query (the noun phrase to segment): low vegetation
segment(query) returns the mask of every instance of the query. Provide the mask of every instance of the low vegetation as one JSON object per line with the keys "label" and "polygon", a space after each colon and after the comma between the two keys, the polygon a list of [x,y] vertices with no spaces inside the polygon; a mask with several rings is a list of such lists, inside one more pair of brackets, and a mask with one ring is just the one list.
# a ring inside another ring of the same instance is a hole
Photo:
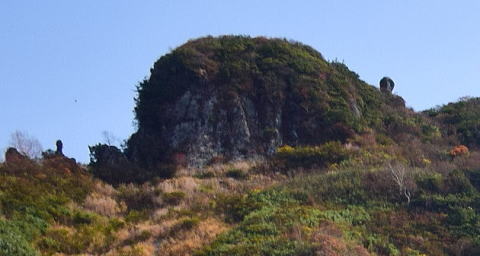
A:
{"label": "low vegetation", "polygon": [[[403,155],[391,153],[399,149],[397,145],[386,146],[375,143],[357,148],[332,142],[313,148],[282,146],[269,161],[216,164],[197,170],[180,168],[174,178],[137,184],[131,183],[112,186],[97,179],[84,167],[72,164],[68,158],[60,157],[32,161],[25,158],[19,162],[0,165],[0,199],[1,207],[0,234],[0,255],[74,255],[83,253],[109,255],[477,255],[480,251],[480,213],[480,172],[478,168],[480,157],[478,152],[459,153],[451,157],[451,150],[462,152],[465,146],[450,150],[446,147],[443,154],[415,166]],[[356,138],[357,145],[369,137]]]}

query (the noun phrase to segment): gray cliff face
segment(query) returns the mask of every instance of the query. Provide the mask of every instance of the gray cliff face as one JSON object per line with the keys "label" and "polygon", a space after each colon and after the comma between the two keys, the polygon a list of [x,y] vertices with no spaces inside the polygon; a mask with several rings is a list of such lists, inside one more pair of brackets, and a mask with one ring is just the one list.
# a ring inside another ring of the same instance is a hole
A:
{"label": "gray cliff face", "polygon": [[[185,93],[168,109],[162,115],[165,119],[170,120],[162,129],[164,132],[161,139],[172,152],[185,154],[188,166],[199,166],[207,164],[213,158],[224,158],[230,160],[257,157],[259,152],[269,154],[273,153],[277,147],[282,144],[282,138],[280,133],[281,121],[281,109],[273,110],[272,116],[260,121],[259,117],[259,111],[252,100],[235,94],[228,104],[223,104],[216,92],[207,93],[196,90],[190,90]],[[264,133],[268,133],[267,141]]]}
{"label": "gray cliff face", "polygon": [[[181,164],[193,167],[203,166],[216,159],[233,160],[260,158],[273,154],[279,146],[286,144],[293,146],[310,144],[315,145],[330,140],[342,140],[349,136],[349,128],[336,121],[332,122],[324,115],[327,111],[316,112],[312,107],[299,103],[285,91],[277,97],[258,97],[254,94],[229,93],[211,86],[192,86],[175,100],[165,104],[157,109],[156,114],[158,118],[157,125],[141,129],[130,139],[130,153],[129,158],[135,162],[158,162],[179,161],[171,158],[181,158]],[[363,113],[355,100],[351,100],[345,108],[349,115],[356,119],[360,119]],[[319,101],[317,106],[323,106],[323,102]],[[142,152],[142,147],[149,148]],[[145,154],[150,158],[144,159]],[[154,165],[149,167],[158,168]]]}

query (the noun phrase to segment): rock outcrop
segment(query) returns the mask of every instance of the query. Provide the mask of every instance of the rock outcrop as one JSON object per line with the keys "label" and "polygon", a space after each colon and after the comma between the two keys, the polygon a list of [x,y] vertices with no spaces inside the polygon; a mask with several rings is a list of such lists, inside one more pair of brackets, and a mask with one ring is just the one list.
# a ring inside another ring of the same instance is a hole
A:
{"label": "rock outcrop", "polygon": [[6,150],[4,159],[6,164],[16,164],[21,163],[29,159],[28,158],[28,157],[20,153],[16,148],[10,147]]}
{"label": "rock outcrop", "polygon": [[384,77],[380,80],[379,84],[380,86],[380,90],[384,93],[392,93],[393,90],[395,85],[394,81],[390,78],[388,77]]}
{"label": "rock outcrop", "polygon": [[181,155],[188,166],[206,165],[211,159],[223,158],[227,160],[260,157],[274,153],[277,147],[286,144],[293,146],[319,144],[333,140],[344,142],[371,124],[383,100],[378,90],[360,80],[357,75],[341,63],[325,61],[321,54],[309,47],[296,42],[274,39],[228,36],[216,38],[209,37],[191,41],[159,59],[151,70],[151,77],[138,85],[138,96],[135,111],[139,130],[128,139],[126,153],[130,161],[140,164],[144,168],[155,168],[159,162],[174,161],[175,156]]}
{"label": "rock outcrop", "polygon": [[63,142],[61,140],[57,140],[56,143],[56,149],[55,154],[63,156]]}

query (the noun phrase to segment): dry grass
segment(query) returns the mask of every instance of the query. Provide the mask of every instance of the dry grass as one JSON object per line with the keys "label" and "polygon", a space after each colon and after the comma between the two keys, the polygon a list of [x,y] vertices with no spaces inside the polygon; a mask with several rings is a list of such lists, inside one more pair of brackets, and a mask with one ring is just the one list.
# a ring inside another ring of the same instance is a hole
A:
{"label": "dry grass", "polygon": [[99,194],[94,192],[88,195],[84,202],[84,208],[88,210],[104,216],[112,217],[116,216],[122,212],[124,212],[126,208],[125,204],[122,202],[118,203],[116,200],[111,197]]}
{"label": "dry grass", "polygon": [[[94,185],[93,191],[87,197],[81,206],[72,206],[82,208],[104,216],[115,217],[125,221],[126,217],[131,210],[137,210],[148,209],[148,217],[139,222],[132,222],[126,221],[124,227],[114,233],[114,240],[109,243],[109,251],[104,254],[109,256],[122,255],[190,255],[196,250],[213,241],[217,235],[227,230],[230,226],[221,220],[212,217],[212,203],[218,195],[245,193],[254,189],[262,189],[275,184],[286,178],[280,175],[269,176],[252,172],[252,168],[256,166],[257,162],[240,161],[229,164],[217,164],[204,169],[184,170],[183,174],[171,179],[161,180],[156,183],[134,184],[124,184],[116,188],[98,181]],[[233,168],[247,173],[247,179],[238,179],[227,177],[226,173]],[[199,172],[210,172],[215,174],[209,177],[199,177],[186,175]],[[166,200],[173,195],[182,194],[175,203]]]}
{"label": "dry grass", "polygon": [[156,188],[165,193],[170,193],[176,191],[181,191],[187,193],[197,192],[196,191],[198,187],[198,179],[197,179],[190,177],[178,177],[180,178],[175,178],[163,181],[163,182],[158,183]]}
{"label": "dry grass", "polygon": [[148,256],[155,255],[155,247],[152,242],[141,242],[143,243],[138,243],[133,245],[127,246],[122,247],[117,249],[117,248],[114,249],[105,254],[107,256]]}
{"label": "dry grass", "polygon": [[[208,178],[198,178],[187,176],[183,176],[162,181],[156,184],[155,191],[163,192],[154,199],[156,204],[163,207],[168,207],[164,200],[165,194],[169,193],[182,192],[185,194],[184,198],[172,208],[176,210],[189,209],[195,209],[195,211],[201,211],[209,208],[211,202],[217,194],[230,194],[245,193],[251,190],[266,188],[286,179],[284,175],[269,176],[251,173],[246,180],[227,177],[223,174],[232,168],[237,168],[248,173],[255,163],[242,161],[227,165],[218,165],[207,167],[210,172],[214,172],[215,176]],[[156,219],[167,214],[167,210],[157,209],[155,215]]]}
{"label": "dry grass", "polygon": [[219,163],[210,165],[203,168],[183,168],[178,170],[176,174],[177,177],[189,176],[193,176],[200,173],[206,173],[208,172],[213,174],[217,177],[222,176],[229,170],[233,169],[237,169],[248,172],[263,162],[259,160],[238,160],[240,161],[235,161],[227,163]]}
{"label": "dry grass", "polygon": [[162,253],[162,255],[168,256],[171,255],[184,255],[186,256],[191,255],[196,250],[213,241],[217,235],[227,230],[228,226],[224,223],[215,219],[209,218],[199,223],[199,225],[190,230],[186,230],[178,232],[176,232],[175,236],[165,239],[160,242],[159,249]]}
{"label": "dry grass", "polygon": [[116,196],[118,192],[109,184],[104,183],[99,181],[96,181],[92,190],[101,195],[112,197]]}
{"label": "dry grass", "polygon": [[356,244],[342,238],[343,236],[341,230],[332,223],[326,222],[321,224],[315,232],[313,232],[310,239],[315,245],[315,255],[334,256],[369,256],[370,254],[363,246]]}

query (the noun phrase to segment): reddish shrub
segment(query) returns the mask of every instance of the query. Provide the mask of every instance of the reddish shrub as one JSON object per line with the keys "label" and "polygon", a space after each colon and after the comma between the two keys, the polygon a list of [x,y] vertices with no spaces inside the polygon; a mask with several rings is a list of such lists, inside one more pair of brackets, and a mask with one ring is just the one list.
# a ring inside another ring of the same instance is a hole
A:
{"label": "reddish shrub", "polygon": [[461,156],[469,154],[469,148],[463,145],[459,145],[452,148],[449,153],[450,155],[450,156],[454,157]]}

